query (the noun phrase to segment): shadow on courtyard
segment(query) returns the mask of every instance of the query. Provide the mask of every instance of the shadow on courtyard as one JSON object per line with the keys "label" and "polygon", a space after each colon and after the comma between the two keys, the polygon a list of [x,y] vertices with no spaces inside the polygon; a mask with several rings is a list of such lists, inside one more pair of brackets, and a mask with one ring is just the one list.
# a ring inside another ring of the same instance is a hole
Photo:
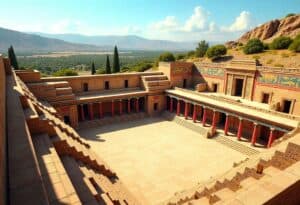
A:
{"label": "shadow on courtyard", "polygon": [[131,121],[119,123],[97,127],[83,129],[78,131],[79,135],[83,137],[90,140],[102,142],[105,142],[105,139],[102,139],[101,136],[103,134],[112,132],[117,131],[124,130],[136,127],[143,126],[149,124],[159,123],[164,121],[168,121],[166,119],[159,117],[149,117],[151,118],[147,118],[140,120]]}

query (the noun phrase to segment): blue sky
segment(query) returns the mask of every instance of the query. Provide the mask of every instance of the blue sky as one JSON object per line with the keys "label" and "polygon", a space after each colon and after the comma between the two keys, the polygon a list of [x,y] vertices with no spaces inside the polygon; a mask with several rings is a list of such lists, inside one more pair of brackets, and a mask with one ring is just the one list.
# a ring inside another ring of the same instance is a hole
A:
{"label": "blue sky", "polygon": [[282,17],[289,13],[300,13],[300,0],[229,0],[225,1],[217,0],[147,0],[56,0],[11,0],[1,2],[0,23],[0,27],[4,27],[21,31],[32,32],[61,33],[78,33],[88,35],[137,35],[148,38],[155,39],[163,39],[181,41],[191,41],[203,39],[214,41],[221,41],[234,39],[246,31],[269,20]]}

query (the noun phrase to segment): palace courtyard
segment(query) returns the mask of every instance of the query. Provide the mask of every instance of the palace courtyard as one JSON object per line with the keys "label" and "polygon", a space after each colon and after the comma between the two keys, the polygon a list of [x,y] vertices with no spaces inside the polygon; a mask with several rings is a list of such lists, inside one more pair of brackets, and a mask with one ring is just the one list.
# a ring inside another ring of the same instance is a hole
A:
{"label": "palace courtyard", "polygon": [[136,121],[115,124],[99,127],[88,128],[79,130],[79,134],[87,139],[92,149],[96,153],[117,172],[120,179],[136,198],[145,204],[157,204],[168,199],[176,192],[191,188],[199,183],[207,182],[213,178],[221,175],[232,168],[234,162],[239,162],[247,157],[247,156],[223,145],[214,140],[205,138],[193,131],[170,121],[158,117],[156,118],[147,118]]}

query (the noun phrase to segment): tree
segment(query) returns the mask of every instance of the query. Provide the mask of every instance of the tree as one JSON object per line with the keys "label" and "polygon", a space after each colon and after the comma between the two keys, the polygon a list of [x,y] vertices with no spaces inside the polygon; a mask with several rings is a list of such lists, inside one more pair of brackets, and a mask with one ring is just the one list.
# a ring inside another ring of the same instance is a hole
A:
{"label": "tree", "polygon": [[96,70],[94,62],[92,62],[91,71],[91,73],[93,76],[96,72]]}
{"label": "tree", "polygon": [[170,62],[175,61],[175,57],[174,56],[171,52],[166,52],[162,53],[159,57],[159,61],[168,62]]}
{"label": "tree", "polygon": [[179,54],[177,54],[175,58],[177,59],[175,60],[180,60],[185,58],[186,57],[185,54],[181,53]]}
{"label": "tree", "polygon": [[19,68],[16,56],[12,45],[11,45],[8,50],[8,56],[10,60],[11,64],[11,65],[14,69],[18,70]]}
{"label": "tree", "polygon": [[77,72],[72,69],[68,68],[64,68],[66,69],[61,69],[53,73],[53,76],[77,76],[78,74]]}
{"label": "tree", "polygon": [[295,16],[297,14],[293,13],[290,13],[285,16],[286,17]]}
{"label": "tree", "polygon": [[119,57],[117,46],[115,46],[114,49],[113,64],[113,73],[117,73],[120,72],[120,68]]}
{"label": "tree", "polygon": [[255,38],[250,40],[249,40],[246,45],[245,45],[243,50],[245,54],[261,53],[264,49],[264,45],[263,44],[259,39]]}
{"label": "tree", "polygon": [[206,53],[207,57],[210,58],[214,59],[226,54],[227,52],[227,50],[225,46],[220,44],[221,45],[216,45],[209,48]]}
{"label": "tree", "polygon": [[107,54],[106,62],[105,73],[107,74],[111,74],[111,69],[109,57]]}
{"label": "tree", "polygon": [[282,36],[282,37],[275,38],[270,45],[270,48],[273,49],[287,49],[292,42],[293,40],[289,37]]}
{"label": "tree", "polygon": [[201,40],[199,44],[198,42],[198,47],[196,49],[195,56],[198,57],[204,57],[204,54],[205,56],[207,49],[208,51],[209,45],[205,40],[202,40],[202,42]]}
{"label": "tree", "polygon": [[289,50],[296,52],[300,52],[300,34],[296,36],[296,37],[290,45],[289,48]]}

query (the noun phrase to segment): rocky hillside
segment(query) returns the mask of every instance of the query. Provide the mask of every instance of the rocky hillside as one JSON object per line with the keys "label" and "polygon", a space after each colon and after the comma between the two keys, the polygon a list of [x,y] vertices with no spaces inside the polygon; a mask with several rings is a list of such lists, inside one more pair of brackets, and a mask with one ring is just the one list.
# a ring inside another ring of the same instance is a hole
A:
{"label": "rocky hillside", "polygon": [[246,43],[249,39],[256,38],[258,38],[266,42],[270,42],[271,41],[275,38],[281,36],[288,36],[293,38],[294,37],[298,34],[300,34],[300,14],[288,17],[278,20],[279,19],[273,20],[255,28],[253,30],[249,31],[240,37],[237,41],[242,43]]}

